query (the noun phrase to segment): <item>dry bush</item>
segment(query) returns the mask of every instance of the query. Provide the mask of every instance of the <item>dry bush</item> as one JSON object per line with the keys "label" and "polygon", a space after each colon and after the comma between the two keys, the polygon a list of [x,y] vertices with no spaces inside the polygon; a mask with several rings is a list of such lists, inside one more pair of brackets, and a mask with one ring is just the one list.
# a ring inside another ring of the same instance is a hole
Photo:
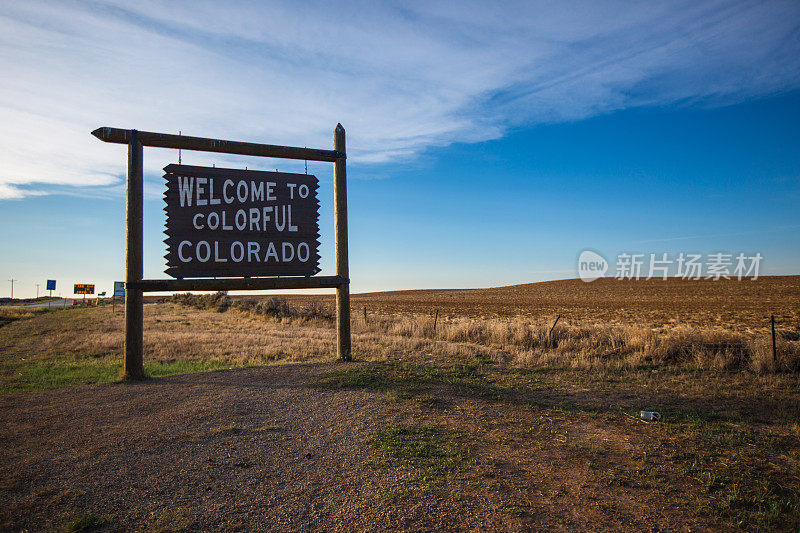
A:
{"label": "dry bush", "polygon": [[789,340],[782,338],[777,338],[776,348],[777,362],[773,358],[772,345],[770,340],[766,339],[758,339],[750,342],[752,352],[752,356],[750,360],[750,369],[759,373],[786,372],[800,372],[800,343],[796,340]]}
{"label": "dry bush", "polygon": [[187,292],[173,295],[170,301],[201,310],[210,309],[215,309],[219,312],[225,312],[230,308],[232,301],[225,291],[220,291],[213,294],[202,294],[198,295]]}
{"label": "dry bush", "polygon": [[749,369],[760,372],[794,372],[800,370],[800,343],[783,339],[778,343],[778,365],[772,364],[771,347],[765,348],[768,341],[728,330],[682,326],[670,328],[650,328],[586,322],[559,322],[554,329],[549,323],[529,321],[523,318],[503,318],[481,319],[459,317],[442,319],[434,332],[432,318],[408,315],[384,315],[370,319],[366,324],[361,320],[354,322],[354,332],[371,332],[374,338],[382,333],[390,337],[429,339],[452,346],[456,345],[491,348],[520,366],[554,366],[584,368],[629,368],[647,366],[669,366],[713,370],[734,370]]}
{"label": "dry bush", "polygon": [[279,319],[301,319],[305,321],[329,321],[334,319],[333,312],[319,302],[313,301],[301,307],[291,306],[285,299],[274,297],[261,301],[251,298],[232,300],[225,291],[220,291],[213,294],[202,294],[198,295],[190,293],[175,294],[169,301],[192,308],[203,310],[213,309],[221,313],[233,309],[245,313],[268,316]]}
{"label": "dry bush", "polygon": [[26,318],[30,318],[41,313],[47,312],[47,308],[37,308],[13,307],[0,307],[0,319],[5,320],[12,321]]}
{"label": "dry bush", "polygon": [[[612,369],[664,366],[708,370],[751,370],[757,372],[800,372],[800,341],[787,332],[779,341],[777,365],[772,360],[771,345],[768,340],[726,329],[712,329],[687,326],[642,327],[583,321],[559,321],[554,328],[551,323],[521,317],[503,318],[440,317],[435,331],[433,317],[398,313],[370,315],[367,320],[357,317],[352,321],[354,351],[361,357],[377,359],[408,356],[474,356],[480,354],[524,367],[554,366],[558,367]],[[305,353],[304,359],[322,357],[333,353],[333,312],[324,306],[312,301],[302,308],[291,307],[285,300],[275,297],[259,302],[252,299],[238,300],[224,307],[239,311],[245,316],[270,324],[268,328],[281,328],[283,340],[276,344],[273,332],[269,339],[251,339],[238,347],[248,361],[294,358],[292,354]],[[191,298],[180,294],[174,301],[198,308],[219,310],[228,297],[222,293]],[[196,342],[176,338],[174,350],[199,349]],[[301,331],[294,326],[305,326],[325,341],[315,342],[305,329]],[[247,349],[250,341],[269,348]]]}
{"label": "dry bush", "polygon": [[39,314],[48,312],[47,308],[35,308],[33,309],[21,307],[0,307],[0,327],[18,320],[30,318]]}

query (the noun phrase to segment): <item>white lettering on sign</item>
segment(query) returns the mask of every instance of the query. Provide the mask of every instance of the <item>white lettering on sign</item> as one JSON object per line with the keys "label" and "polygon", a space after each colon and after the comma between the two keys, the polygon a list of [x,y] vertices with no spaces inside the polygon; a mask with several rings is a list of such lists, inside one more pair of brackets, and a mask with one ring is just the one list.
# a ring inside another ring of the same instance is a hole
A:
{"label": "white lettering on sign", "polygon": [[298,251],[297,255],[299,260],[304,263],[307,262],[310,255],[310,250],[308,244],[302,241],[298,246],[297,251]]}
{"label": "white lettering on sign", "polygon": [[310,276],[319,273],[318,180],[314,175],[187,166],[170,164],[164,169],[168,187],[164,197],[166,203],[167,273],[176,278],[294,275]]}
{"label": "white lettering on sign", "polygon": [[255,241],[234,241],[228,246],[217,241],[210,242],[202,240],[194,244],[190,241],[182,241],[178,247],[178,257],[181,262],[188,263],[193,261],[223,263],[231,260],[238,263],[244,261],[249,263],[260,262],[292,262],[295,258],[304,263],[310,259],[310,246],[305,242],[296,243],[284,241],[276,243],[271,241],[266,244],[266,251],[262,253],[262,243]]}
{"label": "white lettering on sign", "polygon": [[242,261],[244,257],[244,247],[241,242],[235,241],[231,246],[231,257],[233,261],[238,263]]}
{"label": "white lettering on sign", "polygon": [[227,262],[227,259],[223,258],[220,258],[219,249],[219,244],[216,240],[214,243],[214,262],[218,263],[223,262]]}
{"label": "white lettering on sign", "polygon": [[209,190],[209,204],[212,205],[219,205],[222,201],[218,198],[214,198],[213,194],[214,188],[214,182],[213,178],[208,180],[210,185]]}
{"label": "white lettering on sign", "polygon": [[209,243],[206,241],[199,241],[196,247],[196,255],[197,259],[201,262],[207,262],[210,258],[211,253]]}
{"label": "white lettering on sign", "polygon": [[179,258],[182,262],[186,263],[191,261],[191,257],[189,256],[184,256],[184,247],[188,245],[189,246],[191,246],[191,242],[187,241],[183,241],[179,244],[178,249],[178,254]]}
{"label": "white lettering on sign", "polygon": [[264,182],[258,182],[257,184],[253,184],[251,188],[251,201],[255,202],[256,201],[264,201]]}
{"label": "white lettering on sign", "polygon": [[[235,212],[234,221],[236,229],[241,231],[246,230],[254,232],[298,232],[298,226],[293,222],[291,205],[283,205],[279,206],[265,206],[261,208],[251,208],[247,211],[240,209]],[[234,227],[225,223],[228,217],[226,210],[212,211],[207,214],[197,213],[192,216],[192,228],[199,230],[204,229],[226,231],[233,231]],[[272,217],[274,211],[276,216]]]}
{"label": "white lettering on sign", "polygon": [[198,177],[196,184],[196,193],[197,197],[196,204],[198,206],[203,206],[208,204],[208,200],[200,197],[204,194],[205,189],[205,185],[208,181],[207,178]]}
{"label": "white lettering on sign", "polygon": [[219,226],[219,215],[215,212],[210,212],[206,218],[209,229],[216,230]]}
{"label": "white lettering on sign", "polygon": [[183,207],[192,205],[192,191],[194,183],[194,178],[178,177],[179,188],[180,206]]}
{"label": "white lettering on sign", "polygon": [[232,187],[234,184],[233,180],[228,179],[224,181],[223,190],[223,197],[226,204],[230,204],[234,202],[234,197],[230,195],[229,196],[228,187]]}
{"label": "white lettering on sign", "polygon": [[[225,204],[254,202],[259,201],[277,201],[276,193],[277,183],[272,182],[240,180],[236,181],[229,179],[224,180],[221,189],[221,193],[216,189],[214,179],[202,177],[178,177],[180,207],[215,205],[220,205],[224,200]],[[289,198],[294,199],[295,188],[297,187],[300,198],[306,198],[309,193],[308,185],[302,184],[298,187],[296,183],[288,183]]]}
{"label": "white lettering on sign", "polygon": [[245,229],[247,222],[247,215],[245,211],[240,209],[236,213],[235,219],[235,223],[237,230],[241,231]]}

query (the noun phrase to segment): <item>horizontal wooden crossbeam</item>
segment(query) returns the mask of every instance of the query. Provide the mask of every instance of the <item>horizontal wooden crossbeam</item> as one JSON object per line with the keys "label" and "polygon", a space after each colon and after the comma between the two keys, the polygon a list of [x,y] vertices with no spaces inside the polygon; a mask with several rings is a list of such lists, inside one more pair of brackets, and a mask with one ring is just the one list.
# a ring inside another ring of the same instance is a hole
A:
{"label": "horizontal wooden crossbeam", "polygon": [[207,291],[259,290],[302,289],[335,288],[349,285],[350,280],[339,276],[313,276],[315,277],[249,278],[187,279],[148,279],[128,282],[128,287],[147,292]]}
{"label": "horizontal wooden crossbeam", "polygon": [[[346,154],[342,152],[318,149],[263,144],[215,139],[169,134],[141,131],[137,131],[137,140],[142,146],[243,155],[303,160],[334,162],[346,158]],[[93,131],[92,135],[105,142],[123,144],[129,144],[132,130],[106,127],[102,127]]]}

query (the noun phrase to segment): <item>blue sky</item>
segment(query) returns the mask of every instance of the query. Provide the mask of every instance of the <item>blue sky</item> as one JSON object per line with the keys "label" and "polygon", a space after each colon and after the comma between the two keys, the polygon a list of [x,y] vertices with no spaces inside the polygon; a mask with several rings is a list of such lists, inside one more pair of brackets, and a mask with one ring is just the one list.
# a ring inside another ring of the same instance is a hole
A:
{"label": "blue sky", "polygon": [[[340,11],[327,4],[194,3],[34,2],[0,4],[0,220],[0,294],[6,295],[15,277],[15,296],[30,296],[46,278],[56,278],[64,296],[76,282],[96,282],[101,291],[123,276],[125,147],[97,142],[88,132],[101,125],[270,143],[328,147],[337,121],[347,127],[352,280],[354,291],[432,287],[478,287],[575,277],[577,255],[588,247],[612,261],[618,253],[762,253],[762,274],[800,274],[800,5],[795,2],[715,2],[433,3],[351,3]],[[145,277],[163,277],[161,167],[178,159],[174,151],[146,149]],[[323,273],[332,273],[332,168],[316,162],[308,166],[320,179]],[[301,163],[183,152],[184,163],[302,171]]]}

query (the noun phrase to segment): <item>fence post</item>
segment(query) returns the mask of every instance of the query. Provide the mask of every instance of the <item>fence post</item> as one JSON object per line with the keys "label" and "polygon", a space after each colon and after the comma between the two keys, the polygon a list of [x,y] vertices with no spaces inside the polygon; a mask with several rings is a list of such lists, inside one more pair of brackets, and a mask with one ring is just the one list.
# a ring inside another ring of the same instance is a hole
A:
{"label": "fence post", "polygon": [[[337,357],[343,361],[348,361],[352,360],[350,328],[349,266],[348,251],[347,210],[346,171],[346,156],[337,158],[334,164],[335,255],[336,275],[349,280],[336,288]],[[345,131],[341,124],[337,124],[333,138],[333,150],[342,154],[346,154]]]}
{"label": "fence post", "polygon": [[552,341],[552,334],[557,324],[561,317],[561,315],[558,315],[548,333],[548,338],[547,343],[548,341],[548,347],[550,347],[550,345],[554,345],[551,347],[555,347],[553,342]]}
{"label": "fence post", "polygon": [[143,361],[143,292],[132,284],[141,280],[143,275],[143,145],[139,142],[136,130],[131,130],[128,146],[127,198],[126,211],[126,280],[125,313],[125,344],[124,379],[140,379],[144,378]]}

